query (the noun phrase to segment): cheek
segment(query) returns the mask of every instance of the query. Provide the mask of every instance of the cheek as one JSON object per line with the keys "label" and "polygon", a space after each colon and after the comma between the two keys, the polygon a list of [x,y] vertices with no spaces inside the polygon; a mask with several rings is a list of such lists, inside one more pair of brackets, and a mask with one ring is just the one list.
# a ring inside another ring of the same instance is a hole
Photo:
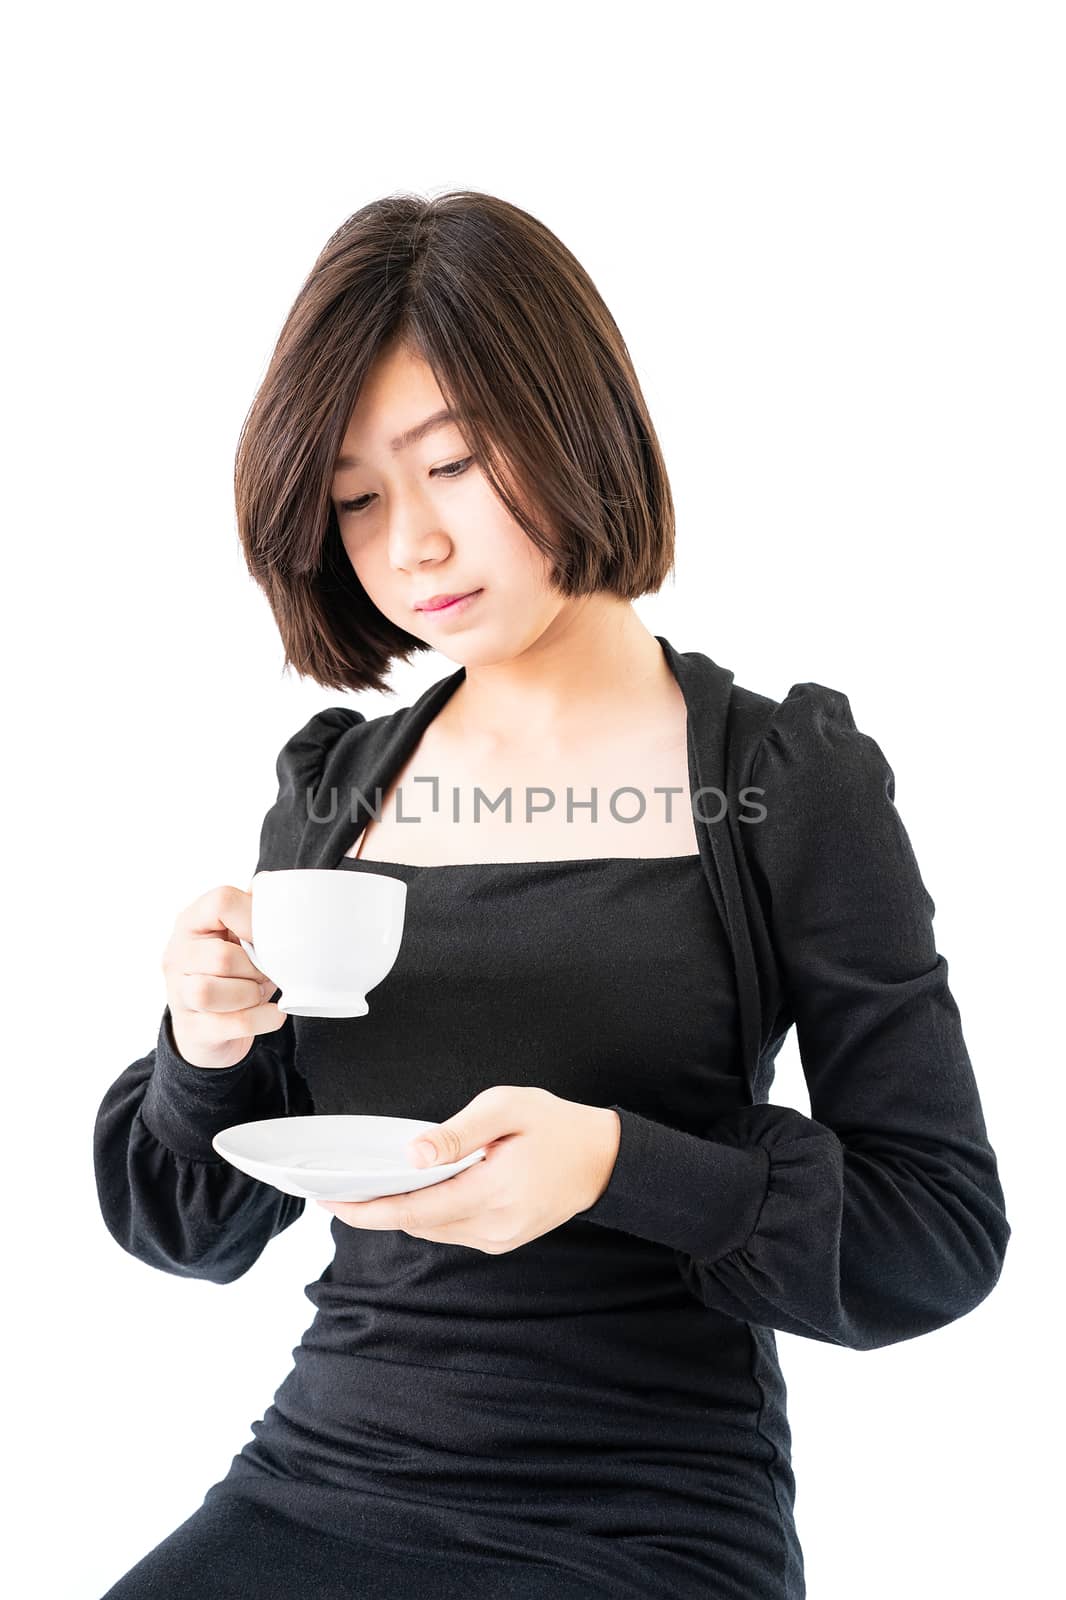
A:
{"label": "cheek", "polygon": [[539,582],[551,564],[485,483],[481,492],[469,509],[470,519],[464,531],[476,537],[483,553],[498,572],[525,586],[531,581]]}
{"label": "cheek", "polygon": [[364,573],[371,573],[379,560],[375,553],[375,541],[368,523],[364,528],[350,527],[341,535],[341,542],[349,562],[356,574],[362,579]]}
{"label": "cheek", "polygon": [[389,594],[395,583],[395,575],[391,574],[387,561],[369,540],[360,540],[349,537],[343,541],[346,554],[353,573],[371,600],[383,610],[388,601]]}
{"label": "cheek", "polygon": [[359,549],[359,541],[352,531],[350,524],[345,524],[340,533],[340,541],[345,555],[353,567],[355,567]]}

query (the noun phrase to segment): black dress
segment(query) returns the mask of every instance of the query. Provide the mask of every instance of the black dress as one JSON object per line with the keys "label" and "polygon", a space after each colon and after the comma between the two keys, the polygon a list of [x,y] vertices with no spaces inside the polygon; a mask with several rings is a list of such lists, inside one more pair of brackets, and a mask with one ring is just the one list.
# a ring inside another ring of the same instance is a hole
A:
{"label": "black dress", "polygon": [[[342,857],[356,829],[301,807],[343,776],[389,778],[463,672],[402,711],[370,723],[347,707],[318,712],[279,755],[279,800],[264,822],[259,866],[393,872],[410,885],[400,957],[359,1020],[290,1019],[233,1069],[203,1073],[178,1057],[165,1010],[155,1048],[107,1090],[96,1120],[95,1161],[102,1216],[123,1247],[160,1270],[231,1282],[305,1206],[218,1159],[209,1140],[222,1127],[256,1117],[351,1111],[445,1120],[493,1083],[535,1084],[571,1101],[615,1107],[623,1130],[616,1165],[601,1200],[549,1234],[500,1256],[334,1221],[335,1257],[306,1292],[317,1312],[271,1405],[200,1508],[110,1591],[107,1600],[137,1600],[157,1592],[331,1600],[464,1595],[801,1600],[805,1592],[776,1328],[862,1350],[934,1330],[978,1305],[998,1278],[1010,1228],[959,1019],[931,933],[932,907],[892,800],[892,775],[877,744],[856,730],[845,697],[816,685],[796,685],[780,707],[739,689],[732,696],[761,733],[739,763],[769,808],[739,861],[749,915],[766,908],[755,951],[766,1016],[755,1085],[742,1070],[738,900],[713,895],[706,832],[697,828],[702,856],[412,867]],[[692,785],[712,779],[726,675],[704,656],[680,657],[661,641],[689,702]],[[795,1018],[813,1115],[766,1103],[774,1055]]]}
{"label": "black dress", "polygon": [[[782,1593],[786,1559],[794,1559],[791,1472],[758,1431],[762,1396],[744,1327],[708,1312],[686,1290],[668,1253],[633,1236],[575,1219],[514,1251],[496,1255],[389,1231],[355,1229],[336,1219],[336,1259],[308,1295],[318,1309],[290,1375],[229,1474],[230,1487],[286,1506],[317,1526],[447,1554],[462,1551],[548,1562],[591,1583],[611,1576],[614,1594],[764,1597]],[[395,969],[370,995],[370,1015],[352,1020],[297,1019],[298,1050],[318,1110],[446,1119],[493,1083],[532,1084],[586,1105],[619,1101],[684,1126],[740,1092],[721,1065],[736,1024],[722,936],[696,856],[422,867],[344,860],[341,869],[395,873],[409,883],[405,934]]]}
{"label": "black dress", "polygon": [[[686,1290],[670,1253],[631,1235],[575,1219],[517,1250],[497,1255],[390,1231],[358,1229],[334,1219],[335,1258],[307,1293],[317,1313],[274,1400],[206,1504],[238,1495],[307,1529],[353,1544],[351,1596],[361,1596],[376,1547],[423,1554],[489,1573],[488,1561],[514,1565],[506,1592],[567,1595],[772,1597],[787,1594],[785,1571],[801,1564],[792,1522],[791,1468],[758,1429],[765,1399],[744,1325],[708,1311]],[[725,944],[696,854],[679,857],[417,867],[344,858],[339,869],[394,873],[408,884],[404,938],[394,969],[370,994],[368,1016],[341,1020],[295,1018],[297,1057],[317,1110],[446,1119],[493,1083],[533,1084],[588,1105],[617,1100],[682,1127],[697,1125],[708,1104],[741,1103],[740,1082],[720,1065],[731,1058],[736,1019]]]}

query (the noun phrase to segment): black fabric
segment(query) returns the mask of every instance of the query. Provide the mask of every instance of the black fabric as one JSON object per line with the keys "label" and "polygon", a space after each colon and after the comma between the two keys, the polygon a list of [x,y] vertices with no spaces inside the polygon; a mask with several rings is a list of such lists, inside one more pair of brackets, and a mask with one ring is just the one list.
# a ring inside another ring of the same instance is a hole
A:
{"label": "black fabric", "polygon": [[110,1587],[101,1600],[618,1600],[620,1591],[599,1583],[591,1584],[552,1564],[451,1555],[443,1561],[437,1553],[397,1549],[313,1530],[278,1509],[216,1488],[196,1511]]}
{"label": "black fabric", "polygon": [[[261,829],[259,869],[308,865],[393,871],[408,881],[408,927],[395,969],[371,994],[369,1017],[338,1022],[292,1017],[234,1069],[205,1074],[177,1056],[165,1011],[155,1050],[126,1069],[103,1097],[94,1134],[98,1189],[106,1224],[125,1249],[157,1268],[228,1283],[245,1271],[304,1204],[235,1172],[209,1149],[218,1127],[259,1116],[355,1109],[442,1120],[492,1082],[529,1082],[620,1113],[619,1158],[601,1200],[550,1235],[500,1257],[333,1222],[336,1256],[306,1292],[318,1311],[288,1377],[212,1497],[231,1493],[296,1518],[308,1538],[338,1532],[402,1552],[411,1542],[478,1559],[551,1562],[581,1583],[609,1576],[618,1594],[802,1598],[786,1405],[774,1329],[866,1350],[928,1332],[973,1309],[997,1282],[1011,1230],[956,1007],[931,932],[933,909],[894,803],[894,777],[877,744],[856,728],[845,695],[815,684],[796,685],[779,705],[741,689],[706,656],[680,656],[660,640],[688,703],[692,789],[720,784],[731,800],[725,821],[698,825],[698,857],[397,868],[344,857],[368,816],[350,797],[383,789],[464,673],[433,686],[415,706],[369,722],[347,707],[321,711],[278,754],[279,794]],[[811,1116],[764,1103],[779,1045],[794,1022],[811,1096]]]}

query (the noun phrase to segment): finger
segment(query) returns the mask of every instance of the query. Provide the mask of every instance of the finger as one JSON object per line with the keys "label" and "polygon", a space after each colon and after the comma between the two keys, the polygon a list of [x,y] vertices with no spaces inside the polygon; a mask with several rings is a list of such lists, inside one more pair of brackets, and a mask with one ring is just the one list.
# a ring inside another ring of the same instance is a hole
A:
{"label": "finger", "polygon": [[[498,1255],[517,1247],[517,1243],[509,1236],[488,1237],[484,1234],[485,1218],[483,1214],[463,1219],[458,1219],[452,1225],[431,1231],[426,1230],[402,1229],[409,1236],[421,1240],[466,1248],[490,1255]],[[355,1226],[342,1213],[345,1203],[318,1201],[319,1205],[332,1212],[347,1225]]]}
{"label": "finger", "polygon": [[191,1025],[192,1034],[201,1044],[214,1045],[228,1042],[233,1038],[264,1034],[280,1030],[289,1021],[288,1014],[276,1005],[264,1003],[254,1007],[225,1013],[203,1012],[187,1013],[196,1020]]}
{"label": "finger", "polygon": [[225,1013],[256,1009],[266,1001],[268,991],[267,985],[251,978],[218,978],[204,973],[181,973],[175,982],[178,1003],[183,1009],[194,1012]]}
{"label": "finger", "polygon": [[370,1202],[329,1202],[319,1200],[319,1205],[349,1226],[376,1231],[402,1231],[413,1237],[442,1243],[470,1242],[477,1236],[481,1218],[477,1215],[454,1219],[451,1224],[441,1226],[432,1230],[416,1225],[413,1220],[397,1218],[387,1223],[366,1221],[356,1208]]}
{"label": "finger", "polygon": [[210,935],[252,940],[251,918],[252,896],[250,891],[242,890],[232,885],[220,885],[206,891],[181,912],[175,923],[175,931],[181,934],[195,936]]}
{"label": "finger", "polygon": [[384,1198],[361,1202],[333,1202],[319,1201],[318,1203],[350,1226],[376,1231],[403,1231],[416,1225],[411,1210],[402,1211],[393,1204],[386,1204]]}
{"label": "finger", "polygon": [[352,1225],[370,1229],[414,1231],[420,1233],[474,1220],[490,1206],[491,1198],[484,1185],[484,1175],[476,1169],[480,1164],[424,1188],[403,1194],[383,1196],[364,1201],[318,1202]]}
{"label": "finger", "polygon": [[268,998],[277,990],[277,983],[257,967],[239,943],[231,943],[218,936],[190,936],[176,943],[172,957],[181,972],[187,975],[202,974],[219,978],[246,978],[265,985]]}

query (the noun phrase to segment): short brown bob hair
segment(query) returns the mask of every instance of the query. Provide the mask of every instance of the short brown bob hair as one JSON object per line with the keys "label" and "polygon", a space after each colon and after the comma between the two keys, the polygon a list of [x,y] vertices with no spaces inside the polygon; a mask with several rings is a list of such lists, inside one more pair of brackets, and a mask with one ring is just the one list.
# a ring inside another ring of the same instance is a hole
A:
{"label": "short brown bob hair", "polygon": [[674,508],[663,458],[623,336],[586,272],[549,229],[523,210],[491,195],[464,189],[428,199],[402,193],[375,200],[349,217],[327,241],[287,316],[268,368],[242,428],[236,453],[235,492],[238,533],[249,570],[266,595],[284,643],[285,665],[329,688],[386,690],[389,664],[433,647],[389,621],[368,598],[343,548],[332,500],[333,467],[363,382],[378,354],[399,343],[426,361],[496,494],[532,541],[554,561],[549,581],[564,596],[607,591],[628,599],[659,590],[674,561]]}

